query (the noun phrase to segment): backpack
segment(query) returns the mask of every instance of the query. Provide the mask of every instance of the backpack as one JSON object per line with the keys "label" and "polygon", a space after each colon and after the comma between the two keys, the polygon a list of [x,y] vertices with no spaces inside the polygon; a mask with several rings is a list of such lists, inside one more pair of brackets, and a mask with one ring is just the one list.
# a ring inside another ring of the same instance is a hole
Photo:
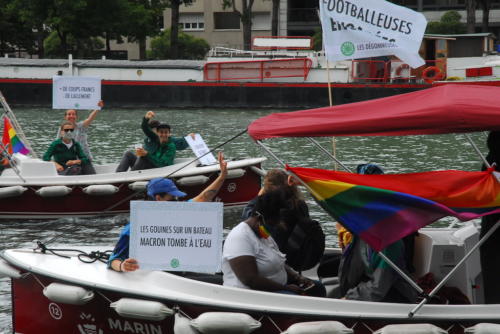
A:
{"label": "backpack", "polygon": [[313,268],[314,266],[318,264],[323,255],[325,247],[325,236],[321,226],[318,221],[307,218],[299,220],[295,225],[288,238],[287,242],[286,259],[287,257],[286,263],[291,267],[299,272]]}

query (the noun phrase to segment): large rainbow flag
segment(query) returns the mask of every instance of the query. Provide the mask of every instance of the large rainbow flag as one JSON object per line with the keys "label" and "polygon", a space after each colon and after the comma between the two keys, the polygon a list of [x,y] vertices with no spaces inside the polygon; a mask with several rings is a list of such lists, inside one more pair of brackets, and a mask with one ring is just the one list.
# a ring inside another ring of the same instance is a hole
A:
{"label": "large rainbow flag", "polygon": [[500,212],[500,184],[497,178],[500,174],[492,170],[472,172],[451,170],[401,174],[365,175],[317,169],[286,167],[295,174],[311,188],[313,195],[322,207],[339,222],[352,232],[360,237],[376,250],[380,251],[392,243],[445,216],[453,216],[465,221],[486,215]]}
{"label": "large rainbow flag", "polygon": [[8,149],[9,154],[20,153],[26,155],[30,152],[19,138],[8,117],[4,116],[4,127],[2,141],[3,145]]}

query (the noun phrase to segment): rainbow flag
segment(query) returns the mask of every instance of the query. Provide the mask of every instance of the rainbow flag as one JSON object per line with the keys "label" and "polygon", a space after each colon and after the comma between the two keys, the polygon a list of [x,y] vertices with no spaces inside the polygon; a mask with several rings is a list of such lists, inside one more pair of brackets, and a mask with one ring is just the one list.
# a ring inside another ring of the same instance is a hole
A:
{"label": "rainbow flag", "polygon": [[322,207],[341,224],[364,240],[378,252],[392,243],[445,216],[453,216],[465,221],[486,215],[500,212],[500,184],[497,178],[500,174],[492,170],[471,172],[453,170],[403,174],[365,175],[316,169],[286,167],[295,174],[311,188],[313,195]]}
{"label": "rainbow flag", "polygon": [[3,145],[8,149],[9,154],[20,153],[26,155],[29,153],[29,150],[27,149],[19,138],[9,119],[5,115],[4,120],[4,127],[2,141]]}

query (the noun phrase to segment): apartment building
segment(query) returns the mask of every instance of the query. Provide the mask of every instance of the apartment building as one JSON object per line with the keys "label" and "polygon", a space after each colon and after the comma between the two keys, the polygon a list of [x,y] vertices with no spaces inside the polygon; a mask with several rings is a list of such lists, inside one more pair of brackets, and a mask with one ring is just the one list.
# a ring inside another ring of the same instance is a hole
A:
{"label": "apartment building", "polygon": [[[203,38],[208,41],[211,46],[223,46],[237,48],[242,48],[242,29],[240,20],[231,8],[222,9],[222,0],[195,0],[192,6],[182,6],[180,10],[180,19],[182,30],[194,36]],[[318,16],[318,0],[281,0],[279,14],[279,35],[288,36],[313,35],[320,27]],[[438,21],[445,12],[451,10],[457,10],[462,14],[462,22],[466,22],[465,0],[393,0],[392,2],[423,12],[429,21]],[[272,0],[256,0],[253,9],[253,19],[252,36],[269,36],[271,32],[271,12]],[[490,23],[490,32],[500,37],[500,0],[491,0]],[[476,12],[477,33],[481,31],[482,12],[479,7]],[[170,9],[164,12],[165,27],[170,27]],[[236,5],[240,5],[240,1],[236,1]]]}
{"label": "apartment building", "polygon": [[[232,48],[243,49],[243,44],[242,25],[239,16],[230,8],[223,9],[223,0],[196,0],[190,5],[182,5],[180,9],[180,30],[193,36],[205,39],[212,47],[217,46]],[[256,0],[252,8],[253,15],[252,22],[252,36],[269,36],[271,33],[271,20],[272,2],[269,0]],[[165,27],[171,27],[171,10],[167,9],[164,13],[164,17]],[[282,0],[281,3],[282,12],[280,18],[280,22],[286,22],[286,1]],[[286,26],[283,25],[280,30],[280,34],[287,35]],[[241,5],[240,1],[236,1],[237,6]],[[236,9],[241,11],[241,7]]]}
{"label": "apartment building", "polygon": [[[180,9],[180,19],[181,31],[206,40],[212,48],[218,46],[239,49],[243,49],[243,34],[241,22],[237,14],[233,12],[232,8],[223,8],[223,0],[194,0],[190,6],[182,5]],[[320,27],[318,15],[318,0],[280,0],[279,13],[278,17],[279,23],[278,30],[280,36],[312,36]],[[423,12],[429,21],[438,21],[445,12],[451,10],[457,10],[462,16],[462,21],[466,23],[465,0],[392,0],[392,2]],[[253,14],[252,36],[271,36],[272,0],[255,0],[252,10]],[[490,32],[500,38],[500,0],[491,0],[490,23]],[[128,50],[128,59],[138,59],[138,46],[133,44],[115,44],[112,49]],[[166,28],[171,27],[171,9],[166,9],[163,16],[163,23]],[[482,12],[479,7],[476,12],[476,31],[481,32]],[[236,6],[241,6],[241,1],[236,1]]]}

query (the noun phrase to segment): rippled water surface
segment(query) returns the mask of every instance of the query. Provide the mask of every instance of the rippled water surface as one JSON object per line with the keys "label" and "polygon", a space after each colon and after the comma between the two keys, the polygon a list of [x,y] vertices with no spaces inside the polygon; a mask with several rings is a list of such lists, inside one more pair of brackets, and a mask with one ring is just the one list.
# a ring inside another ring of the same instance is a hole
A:
{"label": "rippled water surface", "polygon": [[[337,157],[347,166],[354,169],[357,164],[370,162],[380,164],[386,172],[410,172],[443,169],[477,170],[482,163],[463,135],[435,135],[433,136],[336,138],[335,143]],[[50,246],[64,245],[76,247],[80,245],[107,244],[114,245],[121,227],[128,221],[125,215],[109,218],[64,219],[47,221],[0,221],[0,249],[25,247],[32,248],[35,240],[49,241]],[[191,132],[199,132],[211,148],[223,143],[244,129],[252,120],[279,110],[155,110],[157,118],[172,125],[174,135],[184,135]],[[140,129],[140,121],[146,110],[103,109],[92,125],[89,134],[89,141],[96,163],[116,162],[124,151],[143,141],[143,135]],[[16,109],[15,113],[35,151],[41,156],[55,136],[63,116],[61,111],[46,109]],[[333,168],[333,162],[306,139],[273,139],[266,143],[284,161],[293,166],[305,166],[323,168]],[[223,146],[226,158],[235,159],[266,155],[246,134]],[[12,332],[11,320],[10,281],[6,279],[0,279],[0,334]],[[332,220],[322,212],[306,194],[312,216],[324,223],[328,245],[335,246],[337,242]],[[232,210],[224,215],[225,233],[238,222],[240,211]],[[485,135],[480,133],[471,136],[481,150],[485,152]],[[323,138],[318,141],[329,150],[333,150],[332,138]],[[281,166],[270,157],[262,166],[267,169]],[[188,157],[190,152],[182,151],[177,155]],[[89,112],[82,111],[79,118],[84,119]],[[446,220],[435,224],[439,226],[449,224]]]}

